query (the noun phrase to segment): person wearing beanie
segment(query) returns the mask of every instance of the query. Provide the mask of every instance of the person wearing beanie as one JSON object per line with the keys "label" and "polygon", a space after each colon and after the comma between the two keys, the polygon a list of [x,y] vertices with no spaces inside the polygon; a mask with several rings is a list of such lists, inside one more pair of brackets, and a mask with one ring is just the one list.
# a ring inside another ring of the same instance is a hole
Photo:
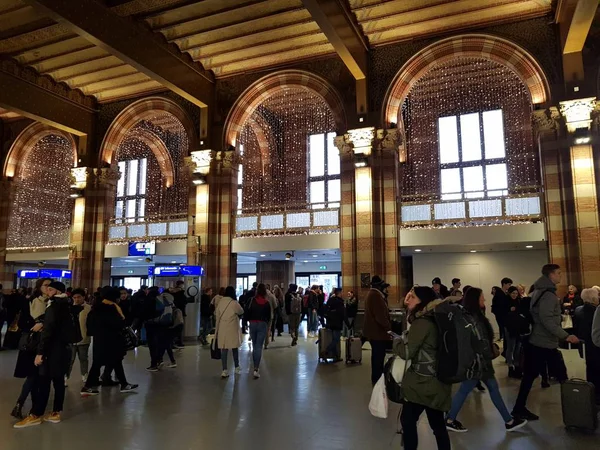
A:
{"label": "person wearing beanie", "polygon": [[363,330],[363,335],[370,343],[372,349],[371,356],[371,379],[373,386],[375,385],[383,373],[386,349],[391,348],[391,339],[388,333],[391,329],[391,324],[387,300],[387,289],[390,285],[377,275],[372,277],[371,286],[365,302],[365,316]]}
{"label": "person wearing beanie", "polygon": [[[13,428],[22,428],[39,425],[44,421],[54,423],[60,423],[65,394],[65,378],[69,369],[71,357],[71,344],[75,338],[74,321],[71,314],[70,307],[65,285],[57,281],[53,281],[47,286],[46,291],[48,298],[38,350],[34,362],[39,369],[39,375],[37,395],[33,396],[33,406],[30,414],[23,420],[15,424]],[[52,413],[44,417],[50,394],[50,385],[54,386],[54,397]]]}
{"label": "person wearing beanie", "polygon": [[402,380],[402,387],[405,401],[401,416],[401,422],[403,427],[404,445],[406,450],[416,450],[418,446],[417,424],[420,416],[425,410],[439,450],[450,450],[451,446],[444,416],[445,412],[449,411],[451,404],[451,385],[443,383],[436,377],[437,365],[437,357],[440,341],[433,313],[436,306],[443,302],[432,288],[426,287],[414,287],[405,298],[404,303],[408,310],[408,320],[411,325],[410,330],[404,333],[401,338],[394,340],[393,348],[395,353],[405,360],[410,360],[412,364]]}

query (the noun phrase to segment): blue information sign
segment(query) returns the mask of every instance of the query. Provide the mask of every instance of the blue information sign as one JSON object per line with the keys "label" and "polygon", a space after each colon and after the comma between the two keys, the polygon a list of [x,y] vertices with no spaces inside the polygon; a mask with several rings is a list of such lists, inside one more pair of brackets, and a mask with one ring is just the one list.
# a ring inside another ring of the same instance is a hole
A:
{"label": "blue information sign", "polygon": [[204,275],[204,268],[201,266],[148,266],[148,276],[163,277],[168,277],[187,276],[198,277]]}
{"label": "blue information sign", "polygon": [[190,276],[197,277],[202,276],[204,275],[204,271],[203,267],[199,266],[180,266],[180,275],[183,276]]}
{"label": "blue information sign", "polygon": [[39,272],[39,278],[59,278],[70,279],[72,278],[72,274],[70,270],[54,269],[40,269]]}
{"label": "blue information sign", "polygon": [[179,276],[179,266],[157,266],[159,267],[154,267],[154,271],[153,275],[159,277],[175,277]]}
{"label": "blue information sign", "polygon": [[39,278],[38,274],[38,270],[19,270],[17,274],[19,278],[31,279],[35,279]]}
{"label": "blue information sign", "polygon": [[128,249],[128,256],[145,256],[154,255],[156,252],[156,245],[154,240],[149,242],[130,242]]}

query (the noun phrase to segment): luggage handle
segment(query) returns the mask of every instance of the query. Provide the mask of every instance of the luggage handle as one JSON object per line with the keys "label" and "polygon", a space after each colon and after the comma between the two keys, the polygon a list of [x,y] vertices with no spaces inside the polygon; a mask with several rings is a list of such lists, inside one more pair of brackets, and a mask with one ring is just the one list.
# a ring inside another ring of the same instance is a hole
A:
{"label": "luggage handle", "polygon": [[[585,340],[581,339],[579,340],[579,344],[581,344],[582,351],[583,353],[583,358],[585,362],[586,360],[586,349]],[[573,349],[571,343],[568,343],[568,349],[571,350]]]}

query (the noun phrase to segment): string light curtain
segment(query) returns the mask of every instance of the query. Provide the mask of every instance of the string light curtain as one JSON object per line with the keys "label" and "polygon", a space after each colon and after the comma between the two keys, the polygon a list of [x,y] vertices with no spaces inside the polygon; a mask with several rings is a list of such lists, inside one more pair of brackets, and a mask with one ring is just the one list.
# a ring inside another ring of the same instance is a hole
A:
{"label": "string light curtain", "polygon": [[401,169],[402,194],[405,201],[416,200],[440,200],[440,169],[438,127],[438,118],[443,117],[502,109],[509,194],[531,192],[540,184],[538,155],[535,150],[531,120],[532,104],[526,87],[514,72],[500,64],[483,58],[458,58],[436,65],[414,84],[402,108],[402,115],[406,130],[408,159]]}
{"label": "string light curtain", "polygon": [[[118,162],[132,160],[147,159],[147,169],[145,196],[145,217],[170,215],[169,214],[187,213],[189,198],[189,175],[184,166],[184,158],[189,152],[189,140],[185,129],[179,120],[169,114],[157,114],[156,116],[138,123],[128,132],[117,150],[116,158]],[[174,184],[170,187],[166,186],[165,179],[153,150],[139,137],[142,133],[164,143],[172,159],[174,168]]]}
{"label": "string light curtain", "polygon": [[15,199],[8,229],[7,244],[8,248],[23,248],[64,247],[68,246],[74,200],[69,197],[71,180],[70,175],[70,170],[73,165],[73,149],[70,142],[61,136],[49,135],[43,138],[27,153],[20,172],[17,176]]}
{"label": "string light curtain", "polygon": [[243,148],[242,163],[243,169],[242,206],[244,211],[263,209],[295,208],[304,209],[308,201],[308,137],[313,134],[326,133],[336,128],[334,115],[330,107],[321,96],[307,89],[297,88],[284,88],[269,97],[257,107],[244,126],[237,141]]}

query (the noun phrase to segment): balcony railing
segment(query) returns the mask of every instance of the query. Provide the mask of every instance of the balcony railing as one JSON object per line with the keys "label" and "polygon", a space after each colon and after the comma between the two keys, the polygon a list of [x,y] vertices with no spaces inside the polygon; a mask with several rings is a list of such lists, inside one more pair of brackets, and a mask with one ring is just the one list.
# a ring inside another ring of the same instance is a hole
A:
{"label": "balcony railing", "polygon": [[252,236],[316,234],[336,232],[340,230],[339,207],[323,208],[323,204],[315,205],[288,205],[284,207],[260,208],[247,208],[237,212],[236,219],[236,237]]}
{"label": "balcony railing", "polygon": [[487,224],[497,224],[530,221],[542,218],[542,210],[540,197],[536,192],[515,197],[508,196],[496,198],[443,201],[435,202],[403,202],[401,208],[401,226],[405,228],[436,225],[441,226],[449,224],[461,226],[471,226]]}
{"label": "balcony railing", "polygon": [[187,237],[189,224],[189,215],[185,214],[176,214],[149,216],[133,219],[111,219],[109,229],[109,242],[125,242],[134,240],[155,239],[165,240],[174,239],[181,239]]}

